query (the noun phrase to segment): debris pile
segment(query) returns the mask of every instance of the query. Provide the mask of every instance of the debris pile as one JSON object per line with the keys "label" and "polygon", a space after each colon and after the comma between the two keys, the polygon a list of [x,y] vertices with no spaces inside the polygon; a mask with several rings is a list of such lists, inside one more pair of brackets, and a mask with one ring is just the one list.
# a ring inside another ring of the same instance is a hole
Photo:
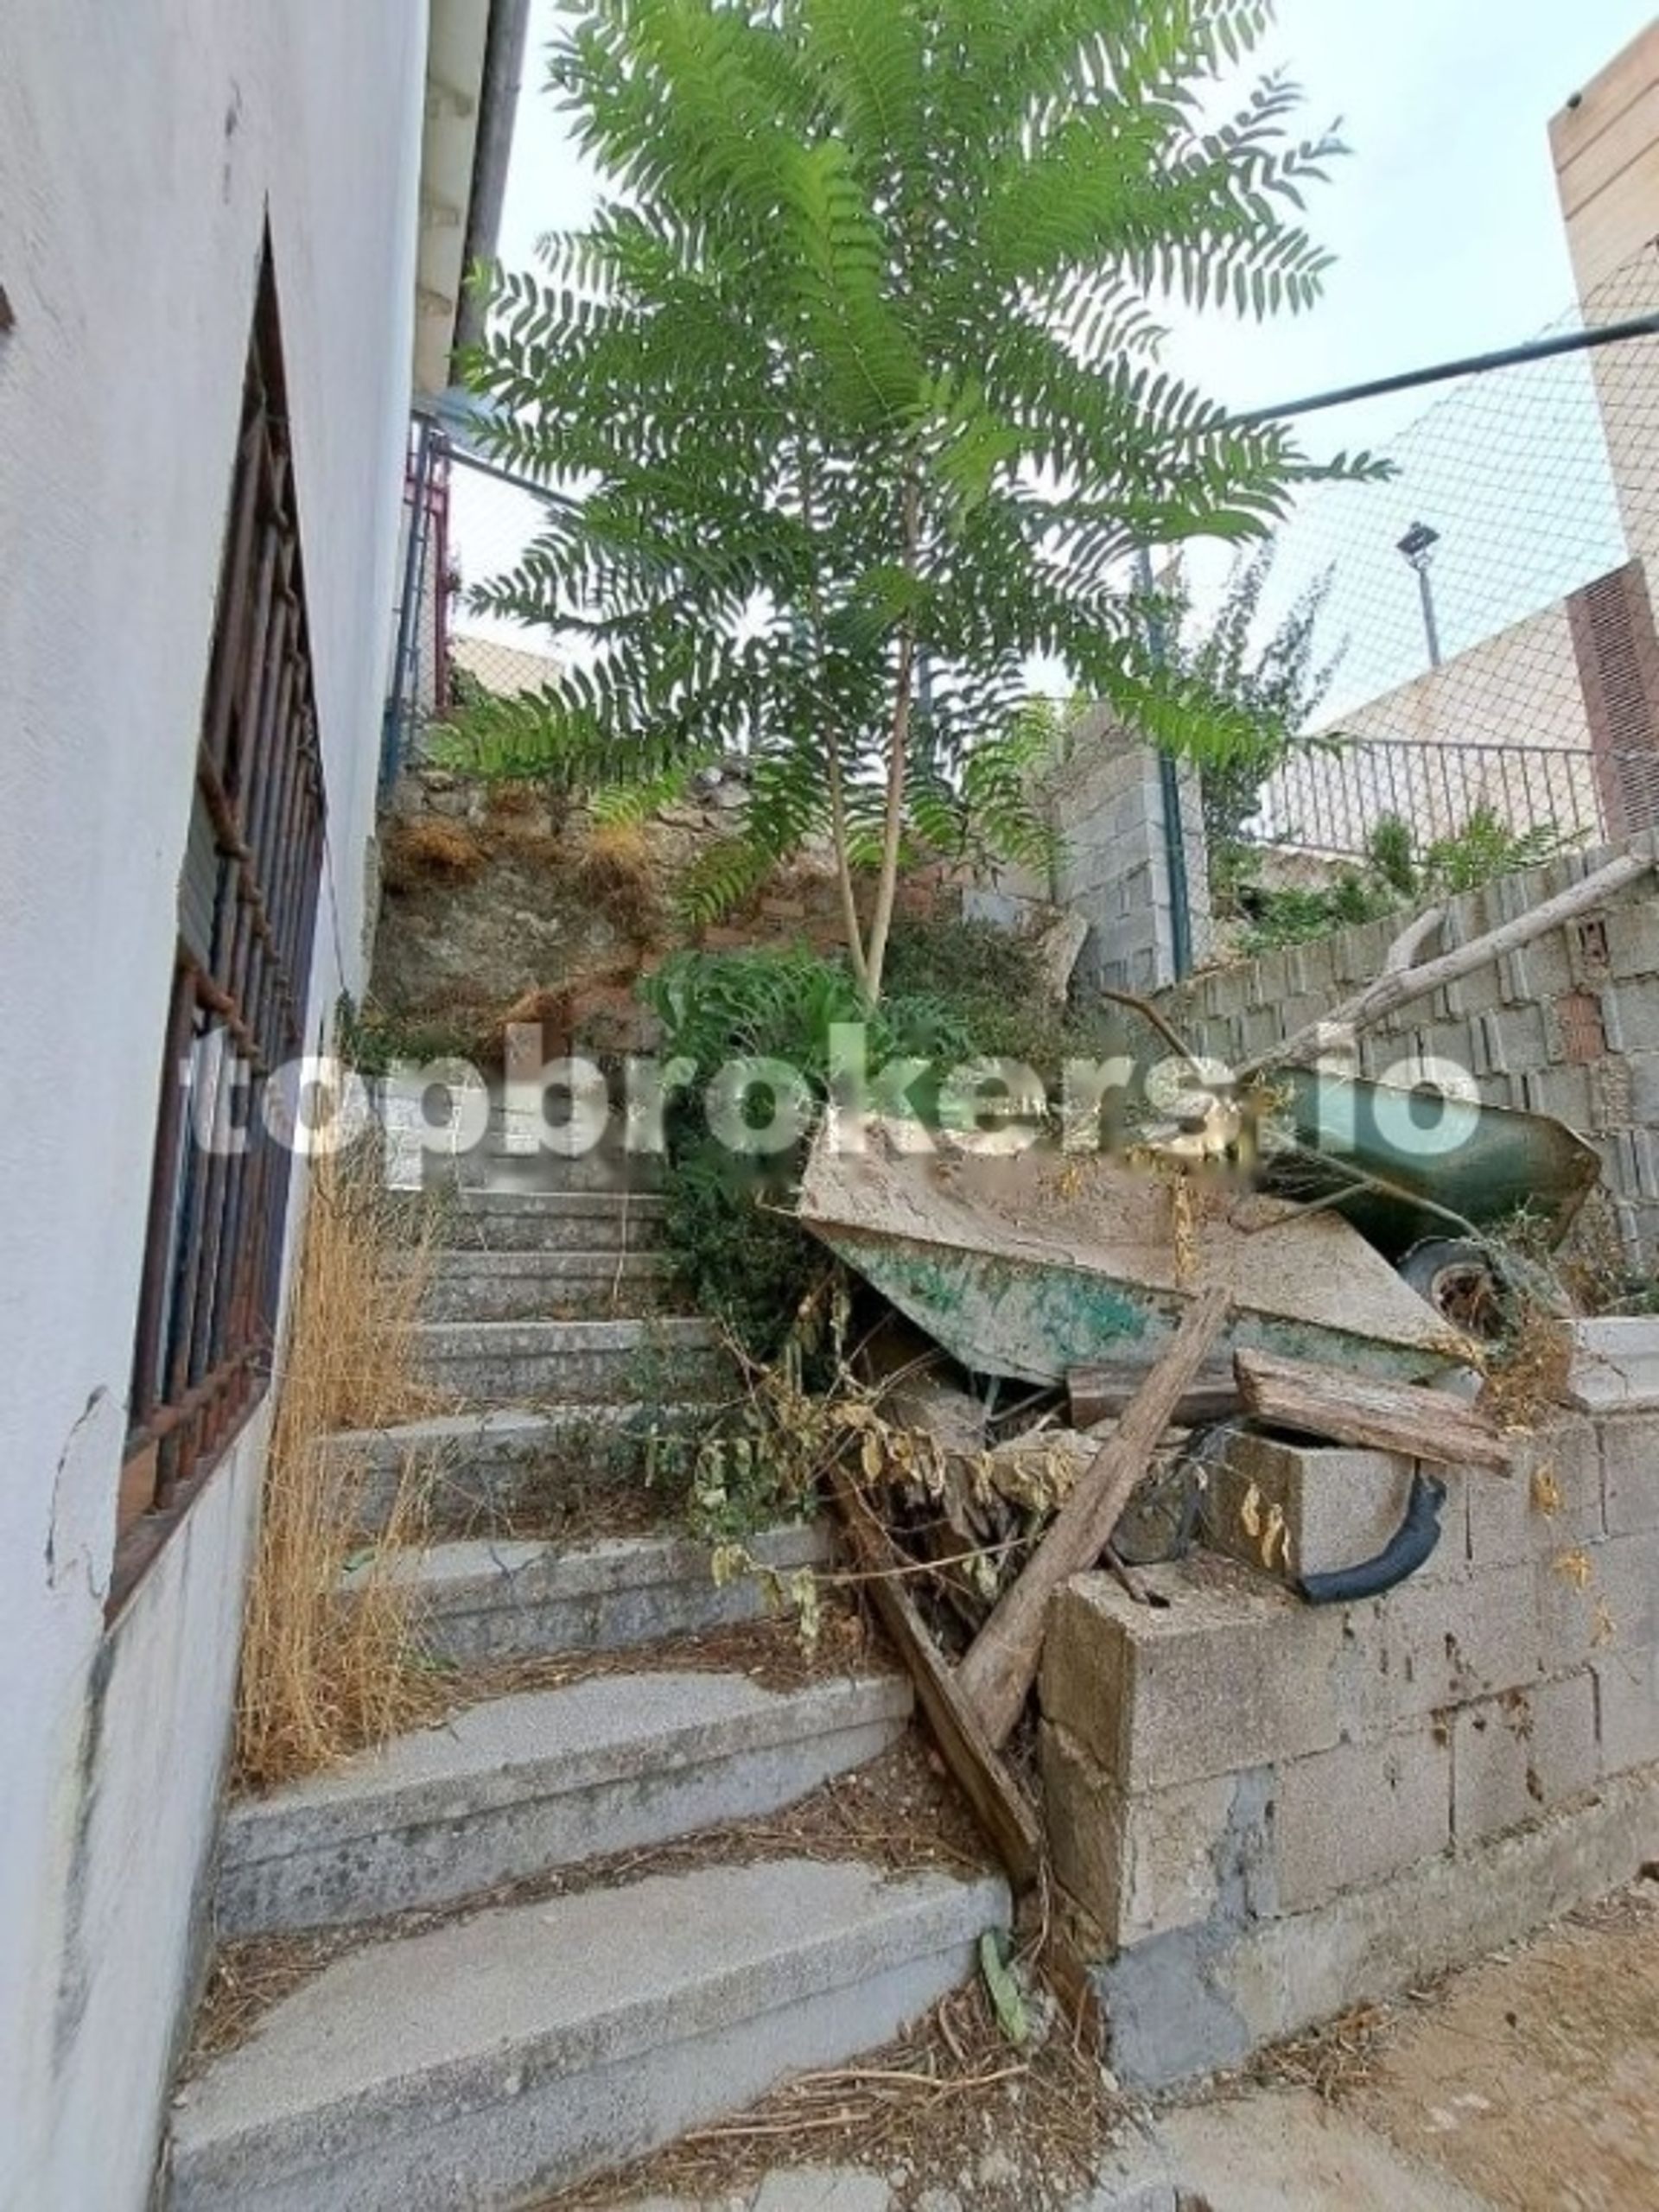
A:
{"label": "debris pile", "polygon": [[[1512,1473],[1514,1413],[1490,1381],[1501,1339],[1526,1338],[1534,1370],[1540,1336],[1562,1330],[1540,1271],[1507,1252],[1500,1225],[1523,1204],[1534,1234],[1558,1243],[1599,1176],[1594,1151],[1560,1122],[1448,1099],[1426,1117],[1415,1096],[1300,1065],[1320,1038],[1301,1034],[1223,1092],[1160,1020],[1154,1025],[1191,1064],[1197,1096],[1119,1153],[1081,1149],[1071,1130],[935,1144],[918,1124],[867,1119],[851,1144],[832,1116],[821,1128],[802,1183],[799,1217],[865,1286],[877,1313],[855,1365],[842,1442],[822,1469],[845,1529],[853,1570],[899,1649],[945,1761],[1017,1885],[1035,1883],[1042,1863],[1038,1825],[1008,1751],[1038,1672],[1050,1599],[1065,1581],[1103,1562],[1145,1603],[1135,1566],[1179,1556],[1194,1539],[1211,1452],[1239,1426],[1406,1455],[1421,1467],[1404,1523],[1380,1558],[1298,1586],[1307,1603],[1346,1603],[1393,1587],[1433,1554],[1445,1493],[1436,1467]],[[1416,967],[1437,918],[1416,921],[1381,979],[1344,1011],[1360,1025],[1560,918],[1562,902]],[[1606,892],[1592,877],[1567,897],[1575,912]]]}

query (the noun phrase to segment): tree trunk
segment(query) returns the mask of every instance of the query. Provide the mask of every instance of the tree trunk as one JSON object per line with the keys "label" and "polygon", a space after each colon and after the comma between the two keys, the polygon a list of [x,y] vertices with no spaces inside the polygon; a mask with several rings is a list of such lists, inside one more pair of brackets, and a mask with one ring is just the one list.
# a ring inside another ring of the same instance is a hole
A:
{"label": "tree trunk", "polygon": [[[891,730],[882,856],[874,908],[866,954],[865,995],[871,1007],[880,1001],[895,898],[901,848],[917,642],[913,620],[906,620],[900,635],[894,709]],[[906,571],[914,575],[919,543],[920,490],[912,474],[906,482],[902,502],[903,556]]]}

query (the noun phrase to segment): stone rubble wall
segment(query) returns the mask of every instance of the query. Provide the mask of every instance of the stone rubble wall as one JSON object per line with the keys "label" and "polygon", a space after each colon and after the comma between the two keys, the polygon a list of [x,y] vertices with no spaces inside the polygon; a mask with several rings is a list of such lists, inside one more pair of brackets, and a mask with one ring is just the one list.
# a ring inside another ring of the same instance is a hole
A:
{"label": "stone rubble wall", "polygon": [[[1433,1469],[1448,1485],[1442,1545],[1426,1569],[1383,1599],[1318,1611],[1292,1594],[1290,1579],[1374,1558],[1401,1523],[1415,1469],[1391,1455],[1309,1448],[1238,1433],[1206,1507],[1211,1550],[1145,1576],[1160,1606],[1137,1606],[1110,1577],[1082,1577],[1054,1603],[1042,1673],[1042,1770],[1057,1873],[1114,2029],[1113,2064],[1126,2082],[1154,2087],[1241,2063],[1262,2044],[1472,1957],[1630,1879],[1659,1853],[1659,1411],[1562,1415],[1524,1446],[1512,1477]],[[1285,1531],[1262,1566],[1267,1529]]]}

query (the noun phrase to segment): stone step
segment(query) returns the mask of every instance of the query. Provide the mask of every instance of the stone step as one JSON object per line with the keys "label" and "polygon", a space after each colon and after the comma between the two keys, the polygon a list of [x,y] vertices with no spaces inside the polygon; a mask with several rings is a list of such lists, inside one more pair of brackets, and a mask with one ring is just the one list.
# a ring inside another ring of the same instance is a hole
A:
{"label": "stone step", "polygon": [[782,1807],[884,1751],[901,1735],[912,1704],[908,1680],[887,1674],[828,1680],[791,1693],[770,1693],[741,1675],[659,1672],[595,1677],[564,1688],[501,1697],[276,1792],[232,1804],[225,1821],[216,1904],[221,1936],[366,1921],[396,1911],[443,1904],[598,1855],[641,1847]]}
{"label": "stone step", "polygon": [[513,1252],[445,1249],[434,1254],[421,1305],[425,1319],[434,1321],[509,1321],[578,1315],[597,1318],[639,1316],[652,1312],[660,1301],[668,1271],[661,1255],[647,1252],[556,1250]]}
{"label": "stone step", "polygon": [[506,1408],[448,1415],[379,1429],[337,1433],[326,1446],[349,1502],[353,1524],[369,1535],[385,1529],[407,1473],[417,1478],[429,1500],[434,1525],[442,1529],[504,1529],[530,1523],[543,1530],[557,1527],[569,1512],[598,1497],[639,1491],[650,1474],[654,1457],[695,1435],[709,1422],[710,1403],[696,1398],[611,1403],[543,1410]]}
{"label": "stone step", "polygon": [[419,1373],[435,1387],[479,1404],[556,1401],[566,1406],[679,1398],[714,1394],[731,1380],[731,1367],[715,1325],[699,1318],[661,1317],[649,1319],[428,1323],[413,1331],[412,1356]]}
{"label": "stone step", "polygon": [[650,1249],[658,1243],[664,1203],[659,1196],[639,1192],[463,1190],[449,1195],[442,1205],[440,1239],[444,1245],[461,1249],[512,1251]]}
{"label": "stone step", "polygon": [[[441,1544],[398,1561],[394,1571],[414,1586],[422,1641],[437,1657],[458,1664],[578,1649],[610,1651],[753,1621],[767,1615],[769,1591],[763,1578],[747,1574],[717,1586],[708,1547],[671,1535],[610,1539],[573,1548],[489,1539]],[[760,1564],[782,1575],[825,1562],[830,1551],[828,1532],[820,1526],[780,1529],[752,1539],[747,1548]],[[347,1571],[342,1590],[348,1599],[371,1570],[361,1567]]]}
{"label": "stone step", "polygon": [[499,2212],[624,2163],[752,2101],[795,2073],[841,2064],[888,2041],[971,1973],[979,1936],[1007,1920],[1008,1899],[998,1879],[963,1883],[933,1872],[894,1880],[866,1866],[785,1861],[665,1875],[556,1901],[484,1912],[424,1934],[354,1951],[277,2004],[247,2044],[216,2061],[181,2097],[172,2119],[170,2212]]}

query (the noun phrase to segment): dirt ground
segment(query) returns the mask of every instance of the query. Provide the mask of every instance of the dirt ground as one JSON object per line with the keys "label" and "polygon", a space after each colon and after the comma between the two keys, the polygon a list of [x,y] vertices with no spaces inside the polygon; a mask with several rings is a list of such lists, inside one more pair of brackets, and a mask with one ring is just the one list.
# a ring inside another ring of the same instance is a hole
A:
{"label": "dirt ground", "polygon": [[1395,2008],[1368,2013],[1266,2056],[1249,2082],[1222,2085],[1206,2099],[1164,2108],[1156,2122],[1167,2172],[1211,2212],[1643,2212],[1659,2206],[1659,1884],[1650,1882],[1411,1997]]}
{"label": "dirt ground", "polygon": [[1412,2158],[1441,2171],[1478,2197],[1516,2212],[1624,2212],[1659,2205],[1659,1884],[1652,1883],[1450,1981],[1430,2002],[1407,2009],[1382,2049],[1375,2077],[1351,2101],[1351,2113]]}

